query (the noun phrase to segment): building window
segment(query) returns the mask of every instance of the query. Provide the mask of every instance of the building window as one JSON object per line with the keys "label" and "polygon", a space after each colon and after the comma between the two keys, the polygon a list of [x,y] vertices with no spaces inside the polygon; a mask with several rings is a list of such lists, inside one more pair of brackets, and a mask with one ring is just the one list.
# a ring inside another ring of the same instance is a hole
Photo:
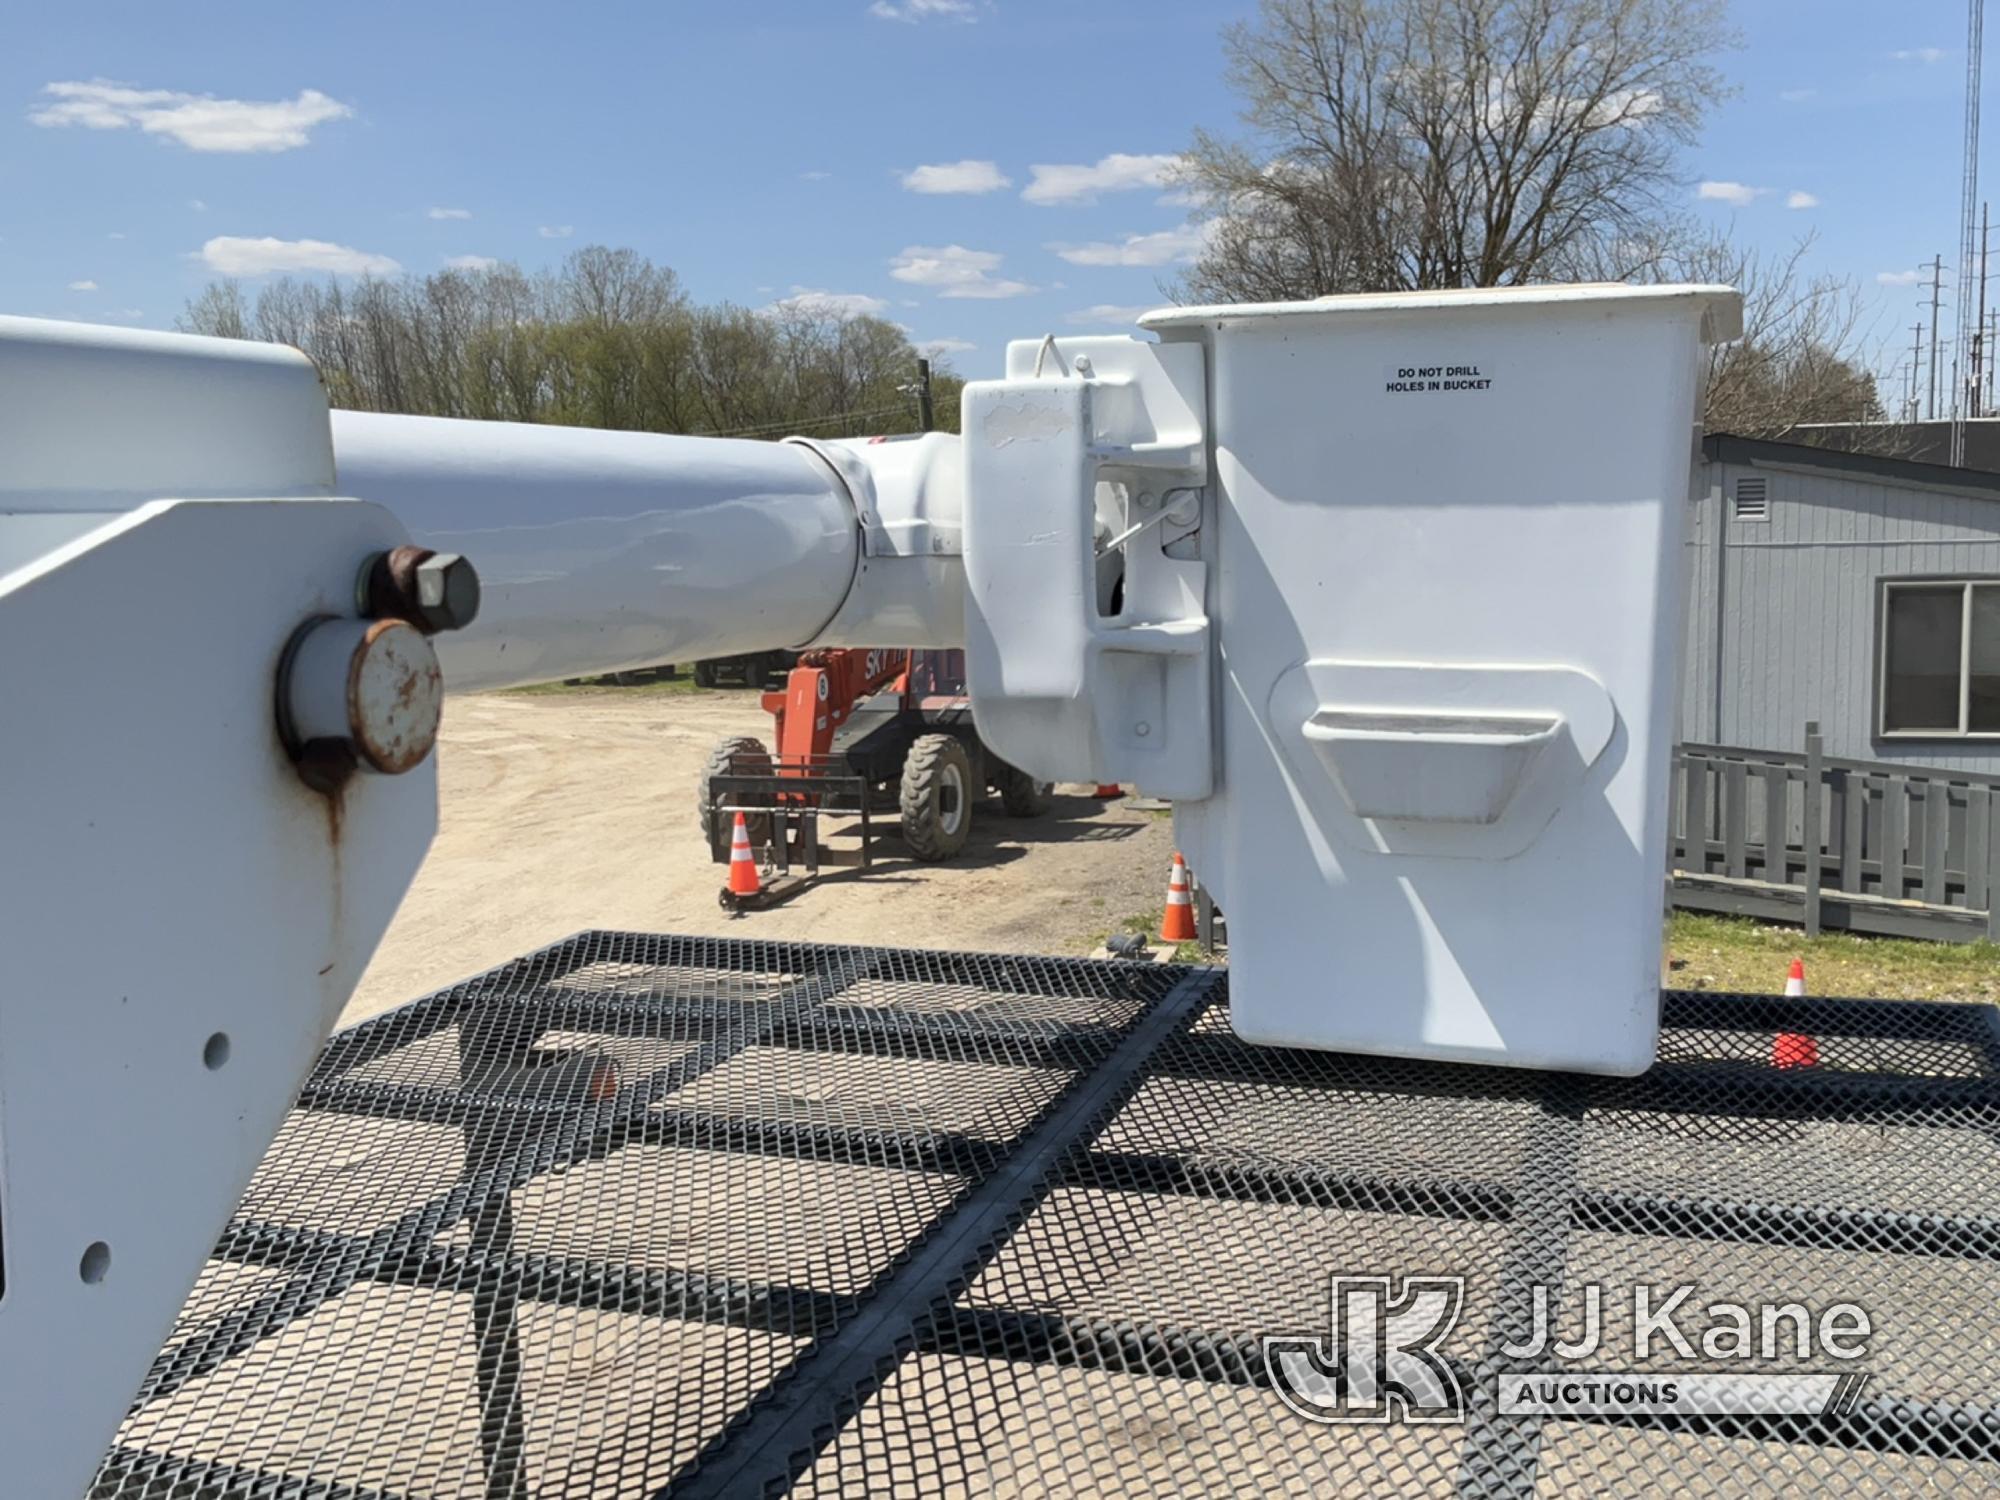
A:
{"label": "building window", "polygon": [[1768,519],[1768,481],[1763,477],[1744,477],[1736,480],[1733,511],[1736,521],[1762,521]]}
{"label": "building window", "polygon": [[2000,737],[2000,581],[1933,581],[1885,583],[1882,613],[1880,731],[1884,736],[1949,737]]}

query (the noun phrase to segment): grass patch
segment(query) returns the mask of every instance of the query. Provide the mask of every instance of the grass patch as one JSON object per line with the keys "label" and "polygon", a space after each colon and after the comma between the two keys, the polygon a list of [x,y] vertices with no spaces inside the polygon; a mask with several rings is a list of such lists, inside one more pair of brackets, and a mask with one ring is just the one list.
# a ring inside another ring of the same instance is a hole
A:
{"label": "grass patch", "polygon": [[1804,960],[1808,993],[1818,995],[2000,1002],[2000,944],[1954,944],[1832,933],[1808,940],[1800,928],[1762,924],[1749,919],[1675,911],[1667,924],[1665,985],[1669,988],[1756,993],[1781,993],[1792,958]]}
{"label": "grass patch", "polygon": [[[1145,937],[1149,943],[1157,944],[1164,913],[1164,906],[1147,913],[1125,917],[1114,929],[1099,932],[1085,942],[1085,952],[1105,946],[1110,938],[1115,934],[1134,933]],[[1175,945],[1171,960],[1176,963],[1205,964],[1218,962],[1217,956],[1205,952],[1197,941],[1186,941]]]}

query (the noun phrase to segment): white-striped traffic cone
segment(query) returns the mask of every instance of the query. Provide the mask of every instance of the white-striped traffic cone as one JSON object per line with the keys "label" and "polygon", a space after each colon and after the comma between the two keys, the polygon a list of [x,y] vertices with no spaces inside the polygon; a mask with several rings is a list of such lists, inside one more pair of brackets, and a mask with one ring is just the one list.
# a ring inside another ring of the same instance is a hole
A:
{"label": "white-striped traffic cone", "polygon": [[[1773,1038],[1772,1065],[1780,1069],[1810,1068],[1818,1065],[1819,1057],[1816,1040],[1809,1034],[1794,1032],[1780,1032]],[[1795,958],[1790,965],[1784,991],[1787,998],[1803,998],[1806,993],[1803,960]]]}
{"label": "white-striped traffic cone", "polygon": [[761,886],[749,839],[745,815],[739,811],[735,815],[728,875],[728,887],[731,894],[740,897],[759,895]]}
{"label": "white-striped traffic cone", "polygon": [[1188,872],[1182,856],[1177,850],[1173,857],[1169,889],[1160,936],[1162,942],[1176,943],[1196,940],[1197,934],[1193,913]]}

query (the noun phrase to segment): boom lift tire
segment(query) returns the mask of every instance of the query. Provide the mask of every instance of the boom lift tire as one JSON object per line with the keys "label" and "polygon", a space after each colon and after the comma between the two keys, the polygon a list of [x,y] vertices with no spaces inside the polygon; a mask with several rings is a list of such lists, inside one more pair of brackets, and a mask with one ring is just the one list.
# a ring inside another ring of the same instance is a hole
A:
{"label": "boom lift tire", "polygon": [[931,863],[950,859],[963,849],[970,835],[974,780],[970,758],[960,738],[946,732],[918,736],[907,754],[900,783],[901,820],[904,842],[917,859]]}
{"label": "boom lift tire", "polygon": [[[762,740],[751,736],[730,736],[717,741],[711,750],[697,787],[698,825],[706,844],[714,845],[718,820],[722,822],[721,837],[727,841],[734,815],[716,813],[713,804],[712,784],[714,777],[735,771],[752,774],[768,773],[771,769],[770,753]],[[768,814],[750,812],[746,817],[746,826],[753,850],[760,852],[771,836],[771,821]]]}
{"label": "boom lift tire", "polygon": [[1053,783],[1035,779],[1026,772],[1008,765],[998,779],[998,788],[1007,817],[1020,819],[1040,817],[1049,811],[1053,803]]}

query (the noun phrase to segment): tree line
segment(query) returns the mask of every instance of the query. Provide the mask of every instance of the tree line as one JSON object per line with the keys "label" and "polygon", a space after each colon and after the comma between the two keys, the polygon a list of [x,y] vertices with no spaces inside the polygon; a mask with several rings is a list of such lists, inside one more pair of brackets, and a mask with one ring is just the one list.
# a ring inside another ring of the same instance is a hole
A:
{"label": "tree line", "polygon": [[[1849,280],[1810,273],[1810,236],[1788,253],[1756,255],[1683,210],[1692,186],[1682,176],[1682,152],[1728,89],[1711,59],[1735,43],[1724,0],[1261,0],[1254,16],[1223,35],[1225,76],[1240,105],[1241,133],[1198,132],[1182,161],[1179,187],[1207,226],[1203,252],[1173,290],[1186,300],[1230,302],[1306,299],[1347,292],[1498,286],[1563,281],[1718,281],[1745,293],[1745,338],[1712,351],[1705,420],[1710,429],[1777,438],[1804,422],[1877,422],[1884,416],[1862,343],[1859,294]],[[1877,446],[1904,440],[1886,427],[1873,438]]]}
{"label": "tree line", "polygon": [[[571,253],[559,267],[531,274],[505,263],[384,279],[273,280],[251,295],[235,280],[212,282],[188,305],[178,324],[188,332],[291,344],[315,360],[336,406],[372,411],[681,433],[770,437],[918,431],[917,352],[897,324],[802,297],[761,309],[695,303],[674,272],[629,249],[590,246]],[[931,376],[937,426],[956,431],[960,378],[940,368]]]}

